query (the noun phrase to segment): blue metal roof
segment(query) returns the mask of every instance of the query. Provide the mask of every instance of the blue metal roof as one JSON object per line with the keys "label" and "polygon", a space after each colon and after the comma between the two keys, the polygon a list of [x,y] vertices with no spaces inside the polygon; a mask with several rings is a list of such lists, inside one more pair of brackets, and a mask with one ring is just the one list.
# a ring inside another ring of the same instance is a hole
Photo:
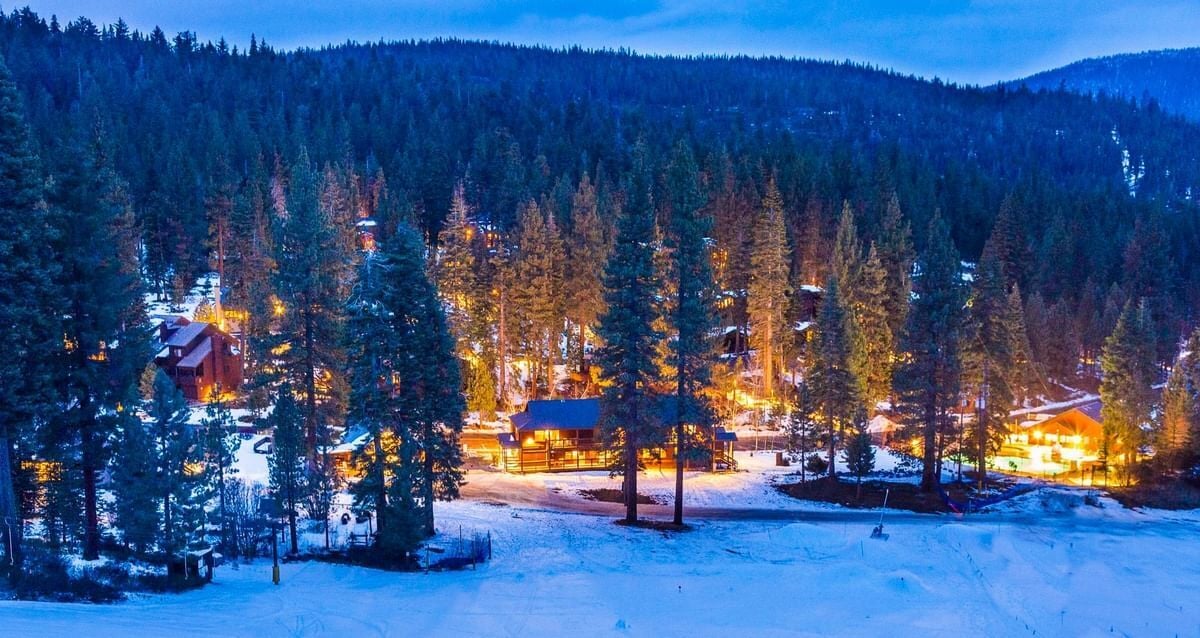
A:
{"label": "blue metal roof", "polygon": [[[527,402],[525,411],[511,415],[510,420],[517,431],[552,430],[592,430],[598,426],[601,410],[600,397],[575,399],[535,400]],[[665,425],[675,422],[677,412],[675,399],[670,396],[663,396],[656,401],[657,411],[656,417]]]}
{"label": "blue metal roof", "polygon": [[738,439],[735,432],[725,430],[723,427],[717,427],[714,432],[715,440],[721,442],[736,442]]}
{"label": "blue metal roof", "polygon": [[597,426],[600,413],[600,398],[586,398],[584,399],[540,400],[528,401],[524,412],[511,415],[510,419],[517,431],[550,430],[591,430]]}

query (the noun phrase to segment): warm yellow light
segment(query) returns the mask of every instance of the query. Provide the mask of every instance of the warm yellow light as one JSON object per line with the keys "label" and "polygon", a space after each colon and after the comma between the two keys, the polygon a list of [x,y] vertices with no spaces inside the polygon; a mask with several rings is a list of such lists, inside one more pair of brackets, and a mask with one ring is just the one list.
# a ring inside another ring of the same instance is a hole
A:
{"label": "warm yellow light", "polygon": [[42,460],[28,460],[21,462],[21,470],[32,473],[37,483],[57,482],[61,477],[62,465],[57,462]]}
{"label": "warm yellow light", "polygon": [[286,307],[282,301],[277,297],[272,296],[271,300],[272,306],[272,314],[276,317],[283,317],[286,313]]}

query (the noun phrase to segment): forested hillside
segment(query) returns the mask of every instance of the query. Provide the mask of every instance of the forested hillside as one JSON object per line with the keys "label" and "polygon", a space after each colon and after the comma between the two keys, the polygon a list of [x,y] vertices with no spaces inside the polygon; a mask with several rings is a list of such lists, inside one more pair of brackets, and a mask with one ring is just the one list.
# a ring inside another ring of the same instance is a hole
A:
{"label": "forested hillside", "polygon": [[1064,88],[1085,94],[1101,94],[1147,102],[1152,99],[1168,112],[1185,116],[1194,121],[1200,121],[1200,48],[1154,51],[1081,60],[1063,67],[1038,73],[1015,83],[1021,83],[1033,90]]}
{"label": "forested hillside", "polygon": [[[873,237],[893,191],[920,246],[929,217],[940,208],[960,249],[969,259],[977,255],[1007,197],[1020,244],[1029,257],[1018,264],[1023,292],[1098,308],[1114,283],[1132,296],[1165,286],[1179,315],[1191,314],[1200,280],[1192,191],[1200,181],[1200,127],[1123,101],[999,89],[964,89],[842,64],[771,59],[680,59],[641,57],[622,52],[562,51],[466,42],[432,42],[360,45],[287,53],[253,42],[248,52],[196,41],[192,34],[132,33],[122,24],[102,28],[82,18],[64,26],[21,10],[0,20],[0,48],[26,101],[26,115],[47,172],[95,142],[105,149],[126,186],[144,239],[144,268],[156,288],[186,287],[206,267],[213,203],[229,199],[235,210],[250,191],[268,194],[304,149],[315,168],[328,167],[361,212],[375,215],[385,229],[408,214],[433,238],[447,212],[454,183],[463,179],[470,208],[507,231],[525,199],[540,200],[566,222],[571,195],[584,172],[611,199],[638,141],[644,141],[657,162],[679,137],[695,143],[709,192],[725,191],[715,233],[723,240],[743,234],[769,174],[777,177],[800,270],[821,268],[842,202],[849,201],[867,236]],[[249,216],[233,214],[231,236],[246,238]],[[820,271],[803,277],[820,282]]]}

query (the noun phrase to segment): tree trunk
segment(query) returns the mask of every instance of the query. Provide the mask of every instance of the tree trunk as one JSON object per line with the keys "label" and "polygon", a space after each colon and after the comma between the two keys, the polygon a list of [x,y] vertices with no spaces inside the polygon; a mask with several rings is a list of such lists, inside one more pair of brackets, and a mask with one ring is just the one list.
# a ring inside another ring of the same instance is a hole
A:
{"label": "tree trunk", "polygon": [[[637,498],[637,444],[628,424],[625,429],[625,485],[626,523],[637,523],[638,516],[637,511],[638,507]],[[634,421],[639,416],[634,410]]]}
{"label": "tree trunk", "polygon": [[423,467],[424,473],[424,484],[422,490],[424,502],[423,506],[425,534],[432,537],[435,533],[435,527],[433,503],[435,494],[434,485],[434,457],[432,453],[433,447],[434,428],[432,423],[427,422],[424,427],[425,443],[425,450]]}
{"label": "tree trunk", "polygon": [[985,410],[980,410],[977,427],[977,440],[976,463],[977,481],[978,489],[982,491],[985,487],[986,461],[987,422],[988,416]]}
{"label": "tree trunk", "polygon": [[17,581],[21,572],[22,558],[21,545],[23,538],[23,521],[13,484],[14,474],[13,451],[9,438],[5,435],[0,435],[0,532],[3,536],[0,542],[5,548],[11,567],[9,577],[12,582]]}
{"label": "tree trunk", "polygon": [[829,434],[829,457],[828,478],[832,481],[836,481],[836,439],[835,422],[831,410],[827,410],[826,421],[827,430]]}
{"label": "tree trunk", "polygon": [[306,425],[306,439],[309,455],[315,454],[317,438],[316,427],[316,396],[315,369],[316,365],[314,352],[315,340],[312,309],[306,309],[305,314],[304,341],[305,345],[305,393],[306,413],[305,417]]}
{"label": "tree trunk", "polygon": [[227,532],[226,501],[224,471],[224,462],[218,464],[218,480],[219,502],[220,530],[222,551],[229,551]]}
{"label": "tree trunk", "polygon": [[499,383],[500,392],[499,403],[502,410],[508,410],[507,367],[508,363],[505,309],[505,295],[502,287],[499,297],[499,320],[498,333]]}
{"label": "tree trunk", "polygon": [[[683,525],[683,501],[684,479],[684,426],[682,418],[678,418],[676,423],[675,476],[675,488],[673,521],[674,525]],[[679,392],[683,391],[681,382]]]}
{"label": "tree trunk", "polygon": [[170,490],[164,492],[163,497],[164,525],[164,537],[163,548],[169,556],[173,551],[173,518],[171,513],[170,500]]}
{"label": "tree trunk", "polygon": [[[288,491],[288,510],[287,514],[288,518],[290,535],[290,554],[298,554],[298,543],[296,502],[294,490],[296,486],[290,485]],[[293,482],[296,480],[293,476]]]}
{"label": "tree trunk", "polygon": [[381,440],[381,428],[375,427],[373,434],[373,444],[374,458],[372,463],[373,473],[377,482],[376,508],[376,531],[381,534],[387,523],[385,522],[387,506],[387,493],[384,468],[384,453]]}
{"label": "tree trunk", "polygon": [[763,394],[768,399],[773,398],[774,387],[773,380],[773,329],[772,322],[768,320],[765,324],[763,347]]}
{"label": "tree trunk", "polygon": [[83,551],[83,560],[96,560],[99,556],[99,531],[97,501],[97,461],[93,441],[93,436],[90,421],[83,426],[81,434],[81,461],[83,476],[85,519],[85,539]]}
{"label": "tree trunk", "polygon": [[583,323],[579,323],[579,365],[578,369],[580,374],[584,379],[585,385],[587,385],[588,368],[586,354],[586,327]]}
{"label": "tree trunk", "polygon": [[937,409],[927,405],[925,412],[923,439],[923,464],[922,477],[920,485],[920,491],[927,493],[935,491],[938,482],[938,478],[935,472],[936,468],[936,443]]}

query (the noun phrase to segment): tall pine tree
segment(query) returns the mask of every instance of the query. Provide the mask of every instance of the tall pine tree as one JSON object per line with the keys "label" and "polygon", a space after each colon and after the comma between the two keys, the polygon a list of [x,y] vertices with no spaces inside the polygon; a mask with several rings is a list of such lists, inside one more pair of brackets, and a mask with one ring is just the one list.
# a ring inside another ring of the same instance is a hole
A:
{"label": "tall pine tree", "polygon": [[627,207],[618,222],[616,244],[605,271],[605,312],[600,318],[598,331],[603,343],[596,356],[605,386],[601,400],[601,427],[610,448],[618,452],[622,461],[612,469],[624,475],[625,522],[637,522],[637,481],[639,450],[661,444],[662,426],[653,390],[658,381],[659,371],[655,359],[657,345],[662,336],[654,327],[659,288],[654,261],[654,214],[648,170],[644,163],[644,148],[639,145],[636,163],[627,188]]}
{"label": "tall pine tree", "polygon": [[836,481],[836,452],[840,440],[862,408],[860,384],[851,366],[850,320],[844,304],[838,279],[831,276],[826,283],[825,294],[818,312],[807,379],[815,414],[822,427],[828,452],[829,478]]}
{"label": "tall pine tree", "polygon": [[310,452],[315,451],[318,440],[328,442],[328,426],[339,421],[342,360],[341,337],[344,286],[348,283],[351,256],[346,254],[338,240],[339,233],[330,211],[320,205],[318,178],[306,152],[302,150],[294,163],[288,183],[281,237],[276,247],[278,268],[276,286],[282,305],[273,350],[284,379],[301,393],[306,441]]}
{"label": "tall pine tree", "polygon": [[1155,355],[1153,332],[1148,304],[1144,300],[1136,305],[1131,301],[1127,303],[1119,318],[1113,331],[1105,341],[1101,359],[1102,377],[1100,387],[1104,436],[1102,452],[1108,463],[1116,453],[1123,457],[1122,470],[1127,484],[1131,479],[1139,448],[1144,442],[1144,426],[1150,422],[1152,405],[1151,386],[1154,381]]}
{"label": "tall pine tree", "polygon": [[28,440],[34,435],[36,425],[54,406],[54,375],[51,354],[62,349],[62,334],[58,324],[56,284],[58,265],[51,248],[52,243],[36,158],[31,149],[17,91],[4,64],[0,58],[0,228],[6,229],[0,235],[0,325],[5,327],[8,352],[0,361],[0,375],[5,381],[0,388],[0,528],[5,533],[0,541],[15,568],[9,573],[15,580],[21,572],[21,544],[24,532],[23,516],[14,483],[22,458],[30,455]]}
{"label": "tall pine tree", "polygon": [[756,348],[763,375],[762,395],[769,398],[773,397],[779,371],[776,366],[776,360],[782,349],[786,329],[787,299],[790,292],[789,271],[791,256],[787,238],[782,199],[774,178],[770,178],[754,230],[750,255],[751,270],[748,291],[748,313],[751,324],[751,339]]}
{"label": "tall pine tree", "polygon": [[[711,429],[714,416],[705,393],[712,384],[711,371],[715,358],[715,349],[711,336],[716,324],[714,304],[715,292],[708,245],[711,221],[702,211],[703,202],[695,161],[689,146],[682,142],[677,145],[667,172],[667,186],[670,196],[670,231],[667,244],[671,251],[675,295],[670,313],[670,323],[675,332],[670,360],[674,372],[676,412],[675,435],[676,478],[673,523],[683,525],[683,478],[686,459],[699,446],[691,439],[704,437]],[[689,435],[688,424],[695,435]]]}
{"label": "tall pine tree", "polygon": [[961,364],[960,349],[964,318],[964,301],[959,258],[950,237],[949,228],[938,214],[931,221],[927,239],[928,245],[918,260],[914,287],[915,297],[908,314],[901,344],[902,359],[896,370],[893,383],[897,397],[897,408],[908,426],[918,431],[922,444],[923,471],[920,487],[923,492],[933,491],[941,480],[938,474],[940,463],[939,435],[952,422],[951,411],[958,399]]}

